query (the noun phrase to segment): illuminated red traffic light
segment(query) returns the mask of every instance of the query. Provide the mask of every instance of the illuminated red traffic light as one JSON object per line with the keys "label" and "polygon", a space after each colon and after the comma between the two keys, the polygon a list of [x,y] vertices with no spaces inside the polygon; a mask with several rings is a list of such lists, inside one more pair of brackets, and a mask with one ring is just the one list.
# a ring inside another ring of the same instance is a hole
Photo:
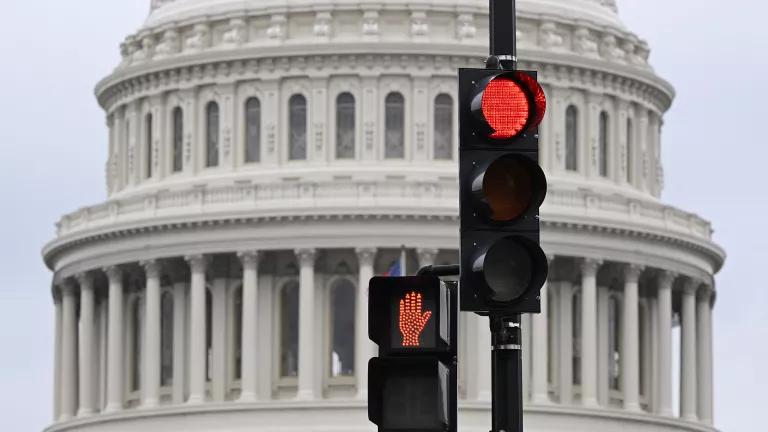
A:
{"label": "illuminated red traffic light", "polygon": [[429,310],[422,312],[422,294],[415,292],[409,292],[399,301],[399,328],[402,335],[402,347],[416,347],[420,346],[419,338],[432,314]]}
{"label": "illuminated red traffic light", "polygon": [[482,112],[486,121],[493,131],[489,137],[496,139],[509,139],[521,133],[530,119],[531,104],[525,90],[514,80],[504,77],[499,77],[488,84],[482,96]]}
{"label": "illuminated red traffic light", "polygon": [[492,77],[477,85],[477,93],[474,98],[472,110],[476,118],[480,120],[487,133],[487,138],[500,141],[509,140],[538,126],[542,120],[546,109],[546,98],[542,88],[534,78],[524,72],[505,72]]}

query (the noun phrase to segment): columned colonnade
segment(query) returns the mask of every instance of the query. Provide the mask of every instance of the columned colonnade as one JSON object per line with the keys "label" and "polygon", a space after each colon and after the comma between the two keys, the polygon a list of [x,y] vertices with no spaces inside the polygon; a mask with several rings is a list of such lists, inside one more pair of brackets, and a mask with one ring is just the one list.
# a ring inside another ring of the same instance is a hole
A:
{"label": "columned colonnade", "polygon": [[[365,247],[345,252],[356,261],[324,266],[343,270],[319,270],[319,255],[330,250],[302,248],[291,251],[244,251],[228,254],[226,264],[215,256],[202,254],[149,260],[93,270],[58,280],[54,291],[56,318],[54,418],[59,421],[134,408],[150,408],[171,404],[201,404],[210,401],[250,402],[275,399],[313,400],[339,397],[364,399],[367,393],[367,361],[377,350],[367,337],[367,280],[385,271],[398,251]],[[556,404],[615,409],[672,417],[672,346],[673,318],[678,314],[681,329],[680,418],[712,425],[712,318],[713,288],[709,282],[660,269],[590,258],[550,256],[550,279],[542,291],[542,313],[524,318],[524,365],[527,403],[538,405]],[[322,272],[354,274],[354,328],[347,337],[354,340],[354,369],[347,377],[331,378],[319,366],[324,358],[335,358],[327,337],[316,337],[327,317],[325,285],[334,279]],[[486,319],[463,313],[460,394],[464,400],[489,401],[491,393],[490,366],[490,337]],[[294,374],[275,373],[292,363],[275,344],[289,344],[284,327],[265,336],[260,316],[266,308],[275,308],[272,323],[282,322],[275,298],[264,296],[264,280],[273,279],[267,290],[276,290],[281,270],[273,262],[271,271],[261,268],[266,256],[276,262],[283,259],[298,283],[298,358]],[[431,249],[409,250],[409,268],[454,260],[456,252]],[[222,276],[237,281],[241,302],[216,293]],[[128,300],[140,295],[140,339],[128,327],[134,312]],[[172,335],[172,361],[164,352],[166,334]],[[164,293],[172,293],[173,309],[164,310]],[[219,318],[235,314],[241,318],[232,324],[220,323]],[[228,345],[222,341],[232,336],[240,341]],[[133,387],[131,373],[137,374],[139,385]],[[172,331],[165,331],[165,321],[172,323]],[[236,272],[229,271],[236,259]]]}

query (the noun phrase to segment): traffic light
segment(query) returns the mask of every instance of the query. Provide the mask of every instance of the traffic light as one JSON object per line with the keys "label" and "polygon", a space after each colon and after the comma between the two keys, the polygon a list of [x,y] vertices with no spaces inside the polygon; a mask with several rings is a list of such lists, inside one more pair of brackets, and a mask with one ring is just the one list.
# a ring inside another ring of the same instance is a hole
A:
{"label": "traffic light", "polygon": [[457,377],[456,354],[458,299],[455,283],[445,283],[435,276],[414,276],[410,277],[375,277],[369,281],[369,338],[379,346],[379,356],[369,360],[368,411],[370,421],[376,424],[381,432],[413,431],[434,432],[456,431],[456,381]]}
{"label": "traffic light", "polygon": [[538,161],[538,128],[546,109],[546,98],[534,72],[493,69],[459,69],[460,136],[460,203],[461,243],[460,262],[461,310],[479,312],[540,313],[539,291],[547,276],[547,260],[539,245],[539,208],[546,194],[547,181]]}

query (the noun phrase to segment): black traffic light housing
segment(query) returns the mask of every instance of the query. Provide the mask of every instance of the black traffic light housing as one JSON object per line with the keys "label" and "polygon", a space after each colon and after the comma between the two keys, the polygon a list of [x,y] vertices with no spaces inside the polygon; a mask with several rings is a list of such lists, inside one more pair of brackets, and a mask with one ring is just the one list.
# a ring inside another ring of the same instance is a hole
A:
{"label": "black traffic light housing", "polygon": [[537,81],[536,72],[493,69],[459,69],[460,174],[461,274],[461,310],[479,312],[540,313],[539,291],[547,276],[547,260],[539,245],[539,208],[546,194],[547,181],[538,163],[539,138],[537,129],[546,108],[546,98]]}
{"label": "black traffic light housing", "polygon": [[368,412],[370,421],[376,424],[380,432],[455,432],[457,421],[457,346],[458,290],[455,282],[443,282],[435,276],[411,276],[407,277],[376,277],[371,279],[369,285],[369,338],[379,346],[379,356],[369,360]]}

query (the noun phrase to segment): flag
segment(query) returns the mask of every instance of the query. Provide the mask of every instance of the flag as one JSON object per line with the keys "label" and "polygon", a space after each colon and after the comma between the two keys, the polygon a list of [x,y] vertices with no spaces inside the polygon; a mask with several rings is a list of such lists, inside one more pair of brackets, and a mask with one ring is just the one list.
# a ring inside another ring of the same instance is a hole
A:
{"label": "flag", "polygon": [[391,277],[395,277],[402,276],[402,272],[401,263],[399,259],[393,261],[389,268],[384,274],[383,276]]}

